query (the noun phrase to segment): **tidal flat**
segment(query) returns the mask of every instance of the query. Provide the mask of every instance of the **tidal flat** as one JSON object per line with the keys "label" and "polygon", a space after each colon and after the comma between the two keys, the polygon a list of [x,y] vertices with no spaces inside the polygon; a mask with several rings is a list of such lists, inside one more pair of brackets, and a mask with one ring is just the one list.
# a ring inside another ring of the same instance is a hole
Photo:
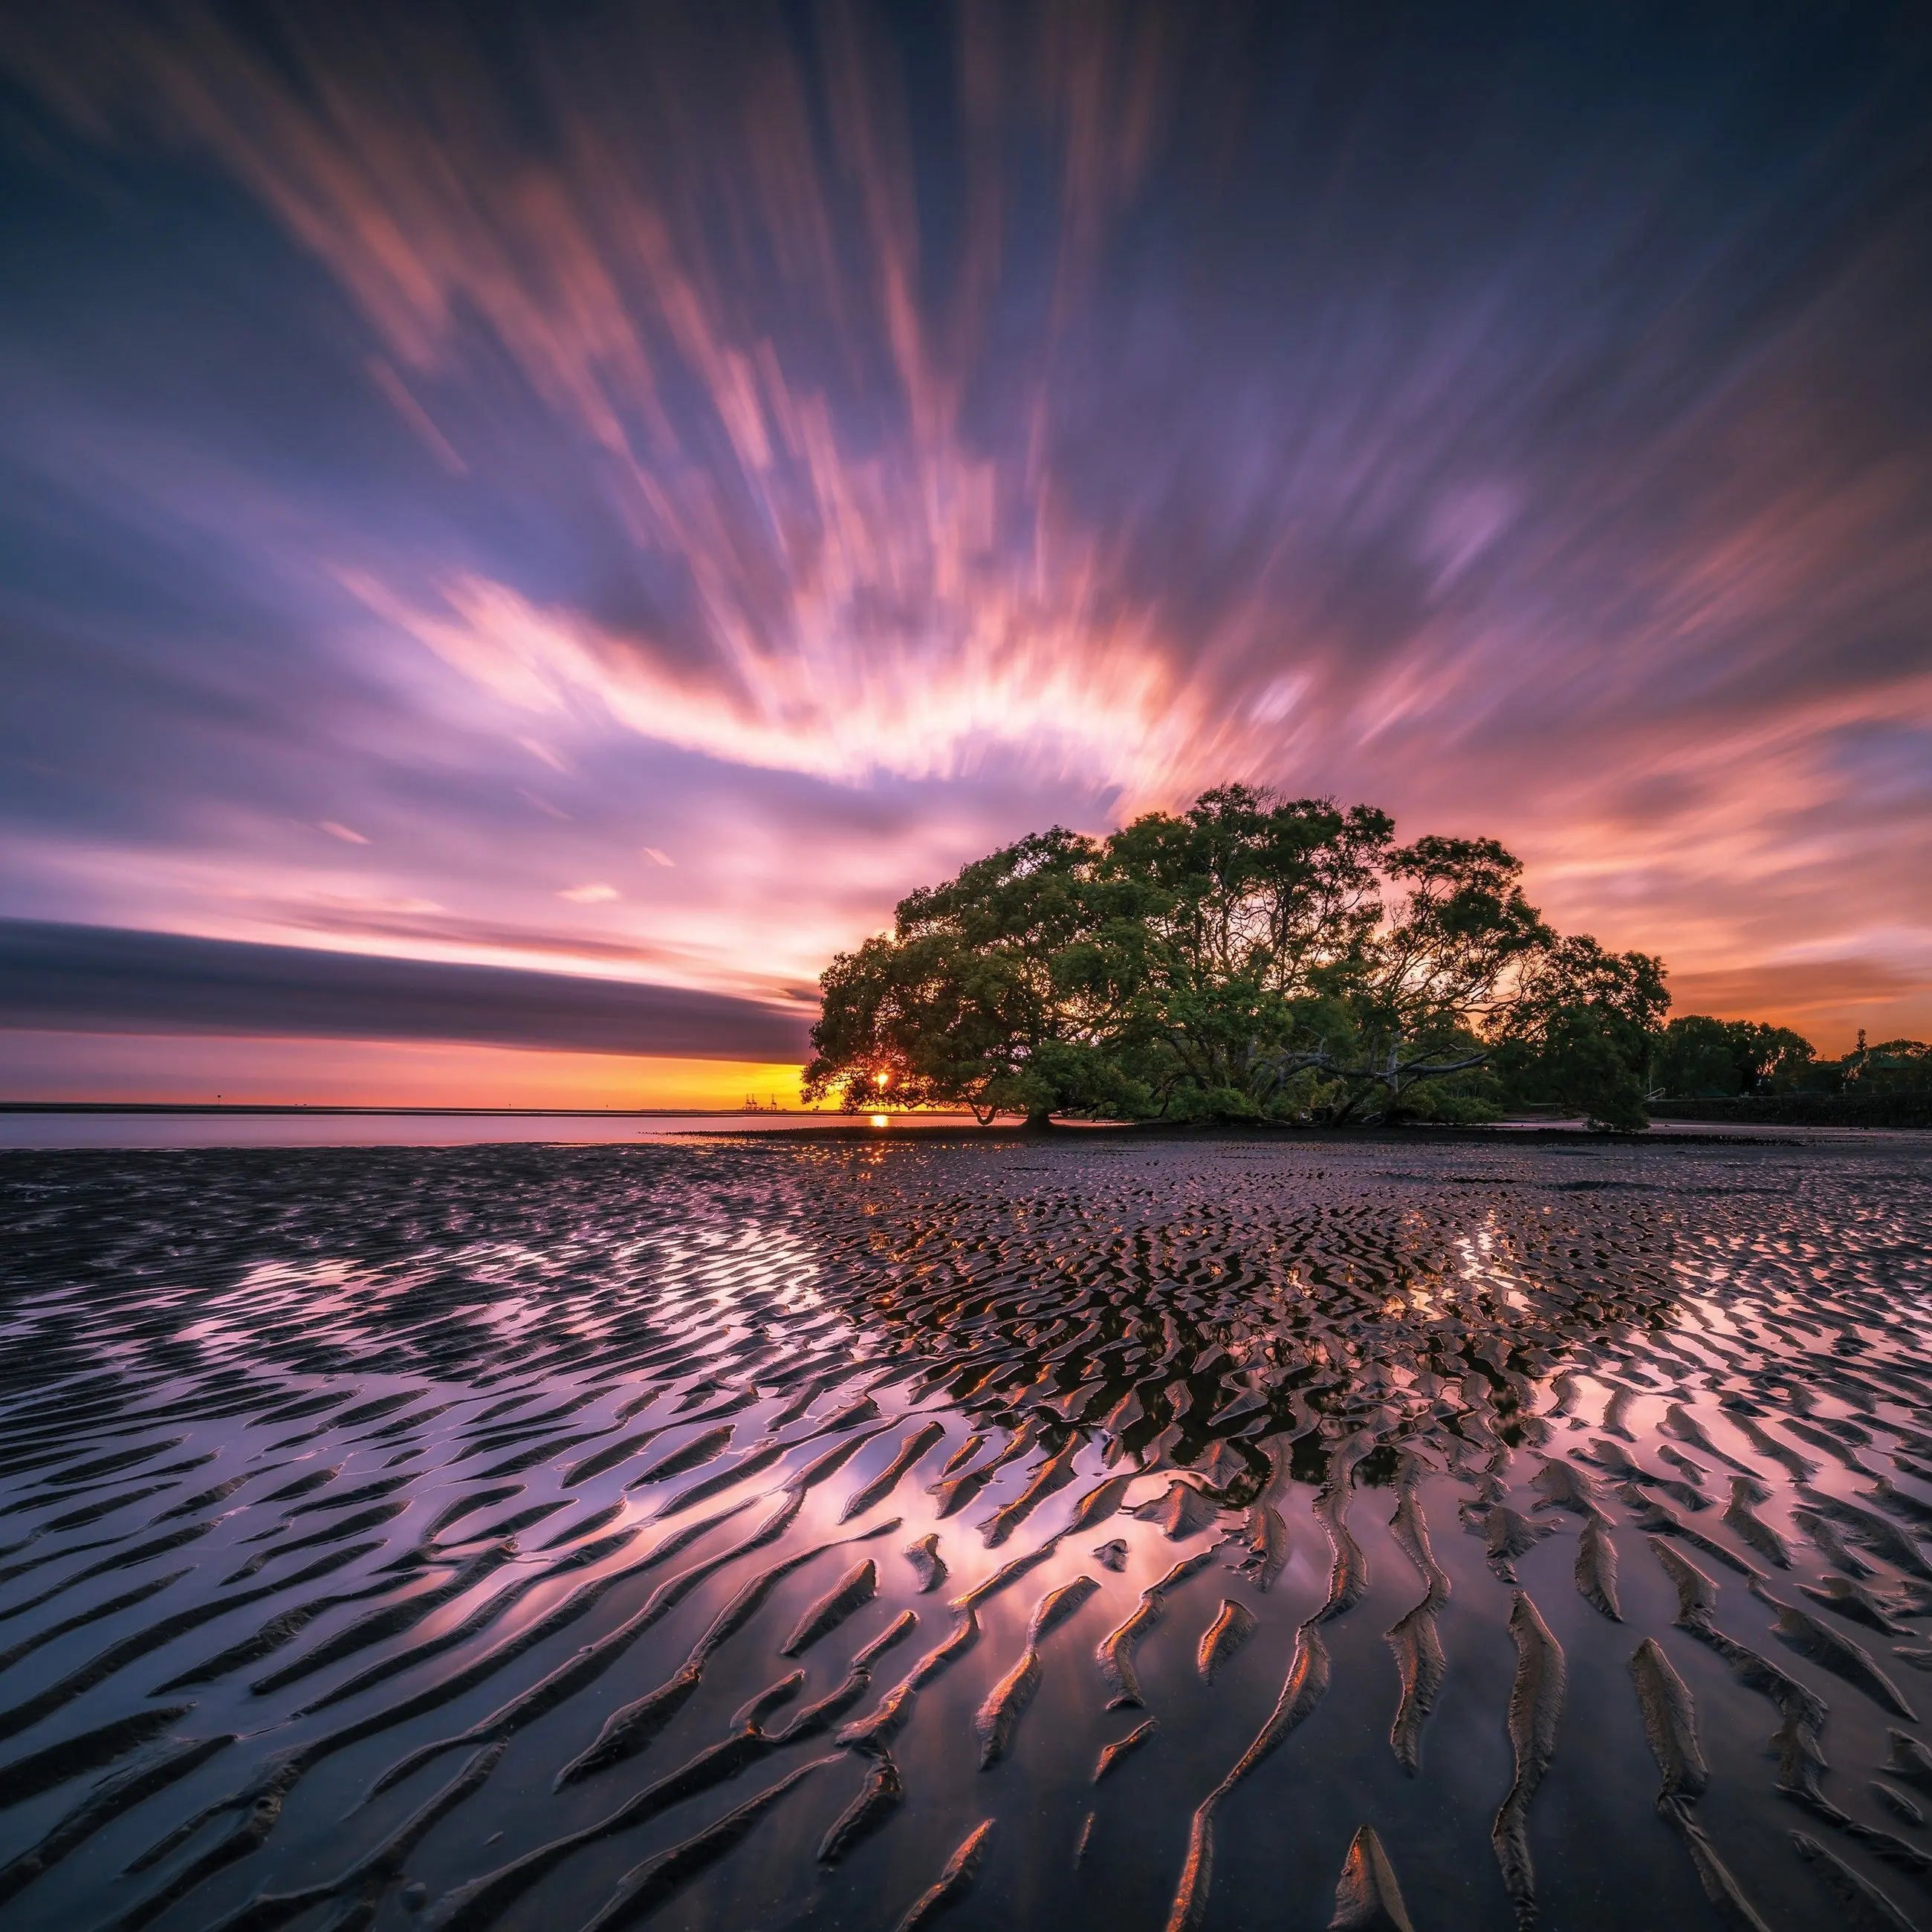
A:
{"label": "tidal flat", "polygon": [[1281,1138],[1171,1142],[1093,1135],[876,1144],[726,1138],[678,1145],[12,1154],[0,1166],[0,1923],[28,1928],[1134,1928],[1892,1927],[1932,1920],[1932,1166],[1922,1138],[1807,1145]]}

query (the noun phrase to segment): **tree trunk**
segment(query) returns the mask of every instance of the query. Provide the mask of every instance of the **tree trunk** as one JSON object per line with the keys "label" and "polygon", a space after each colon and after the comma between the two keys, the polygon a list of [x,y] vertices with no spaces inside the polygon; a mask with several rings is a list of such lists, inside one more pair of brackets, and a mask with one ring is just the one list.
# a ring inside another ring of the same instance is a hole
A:
{"label": "tree trunk", "polygon": [[1029,1111],[1025,1118],[1024,1124],[1027,1128],[1033,1130],[1042,1129],[1052,1126],[1051,1110],[1041,1106]]}

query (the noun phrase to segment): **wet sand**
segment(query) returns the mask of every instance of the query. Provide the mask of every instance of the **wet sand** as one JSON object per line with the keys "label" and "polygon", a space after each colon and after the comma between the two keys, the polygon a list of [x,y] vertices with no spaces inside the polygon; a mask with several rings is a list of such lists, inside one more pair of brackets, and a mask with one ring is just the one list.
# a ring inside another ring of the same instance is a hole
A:
{"label": "wet sand", "polygon": [[0,1164],[0,1921],[10,1928],[1018,1928],[1892,1927],[1932,1918],[1932,1180],[1924,1140],[1796,1146],[1138,1141],[1063,1140],[25,1154]]}

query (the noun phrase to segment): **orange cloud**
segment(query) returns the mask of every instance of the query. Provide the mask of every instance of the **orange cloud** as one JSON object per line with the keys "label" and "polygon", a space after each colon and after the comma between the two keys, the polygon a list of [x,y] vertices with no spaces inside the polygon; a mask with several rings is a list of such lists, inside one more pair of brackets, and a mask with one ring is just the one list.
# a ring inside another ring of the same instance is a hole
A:
{"label": "orange cloud", "polygon": [[1786,1024],[1810,1037],[1827,1055],[1849,1051],[1860,1028],[1876,1039],[1932,1035],[1932,973],[1894,968],[1871,959],[1847,958],[1777,963],[1672,975],[1671,985],[1676,1010]]}

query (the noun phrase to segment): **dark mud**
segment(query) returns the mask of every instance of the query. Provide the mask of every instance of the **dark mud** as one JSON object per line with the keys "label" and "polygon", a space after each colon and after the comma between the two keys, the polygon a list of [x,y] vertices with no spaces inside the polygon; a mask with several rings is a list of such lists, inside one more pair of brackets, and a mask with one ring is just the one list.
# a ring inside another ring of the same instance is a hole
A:
{"label": "dark mud", "polygon": [[20,1929],[767,1928],[1473,1928],[1932,1925],[1932,1164],[1927,1148],[1130,1142],[1066,1142],[7,1156],[0,1188],[0,1922]]}

